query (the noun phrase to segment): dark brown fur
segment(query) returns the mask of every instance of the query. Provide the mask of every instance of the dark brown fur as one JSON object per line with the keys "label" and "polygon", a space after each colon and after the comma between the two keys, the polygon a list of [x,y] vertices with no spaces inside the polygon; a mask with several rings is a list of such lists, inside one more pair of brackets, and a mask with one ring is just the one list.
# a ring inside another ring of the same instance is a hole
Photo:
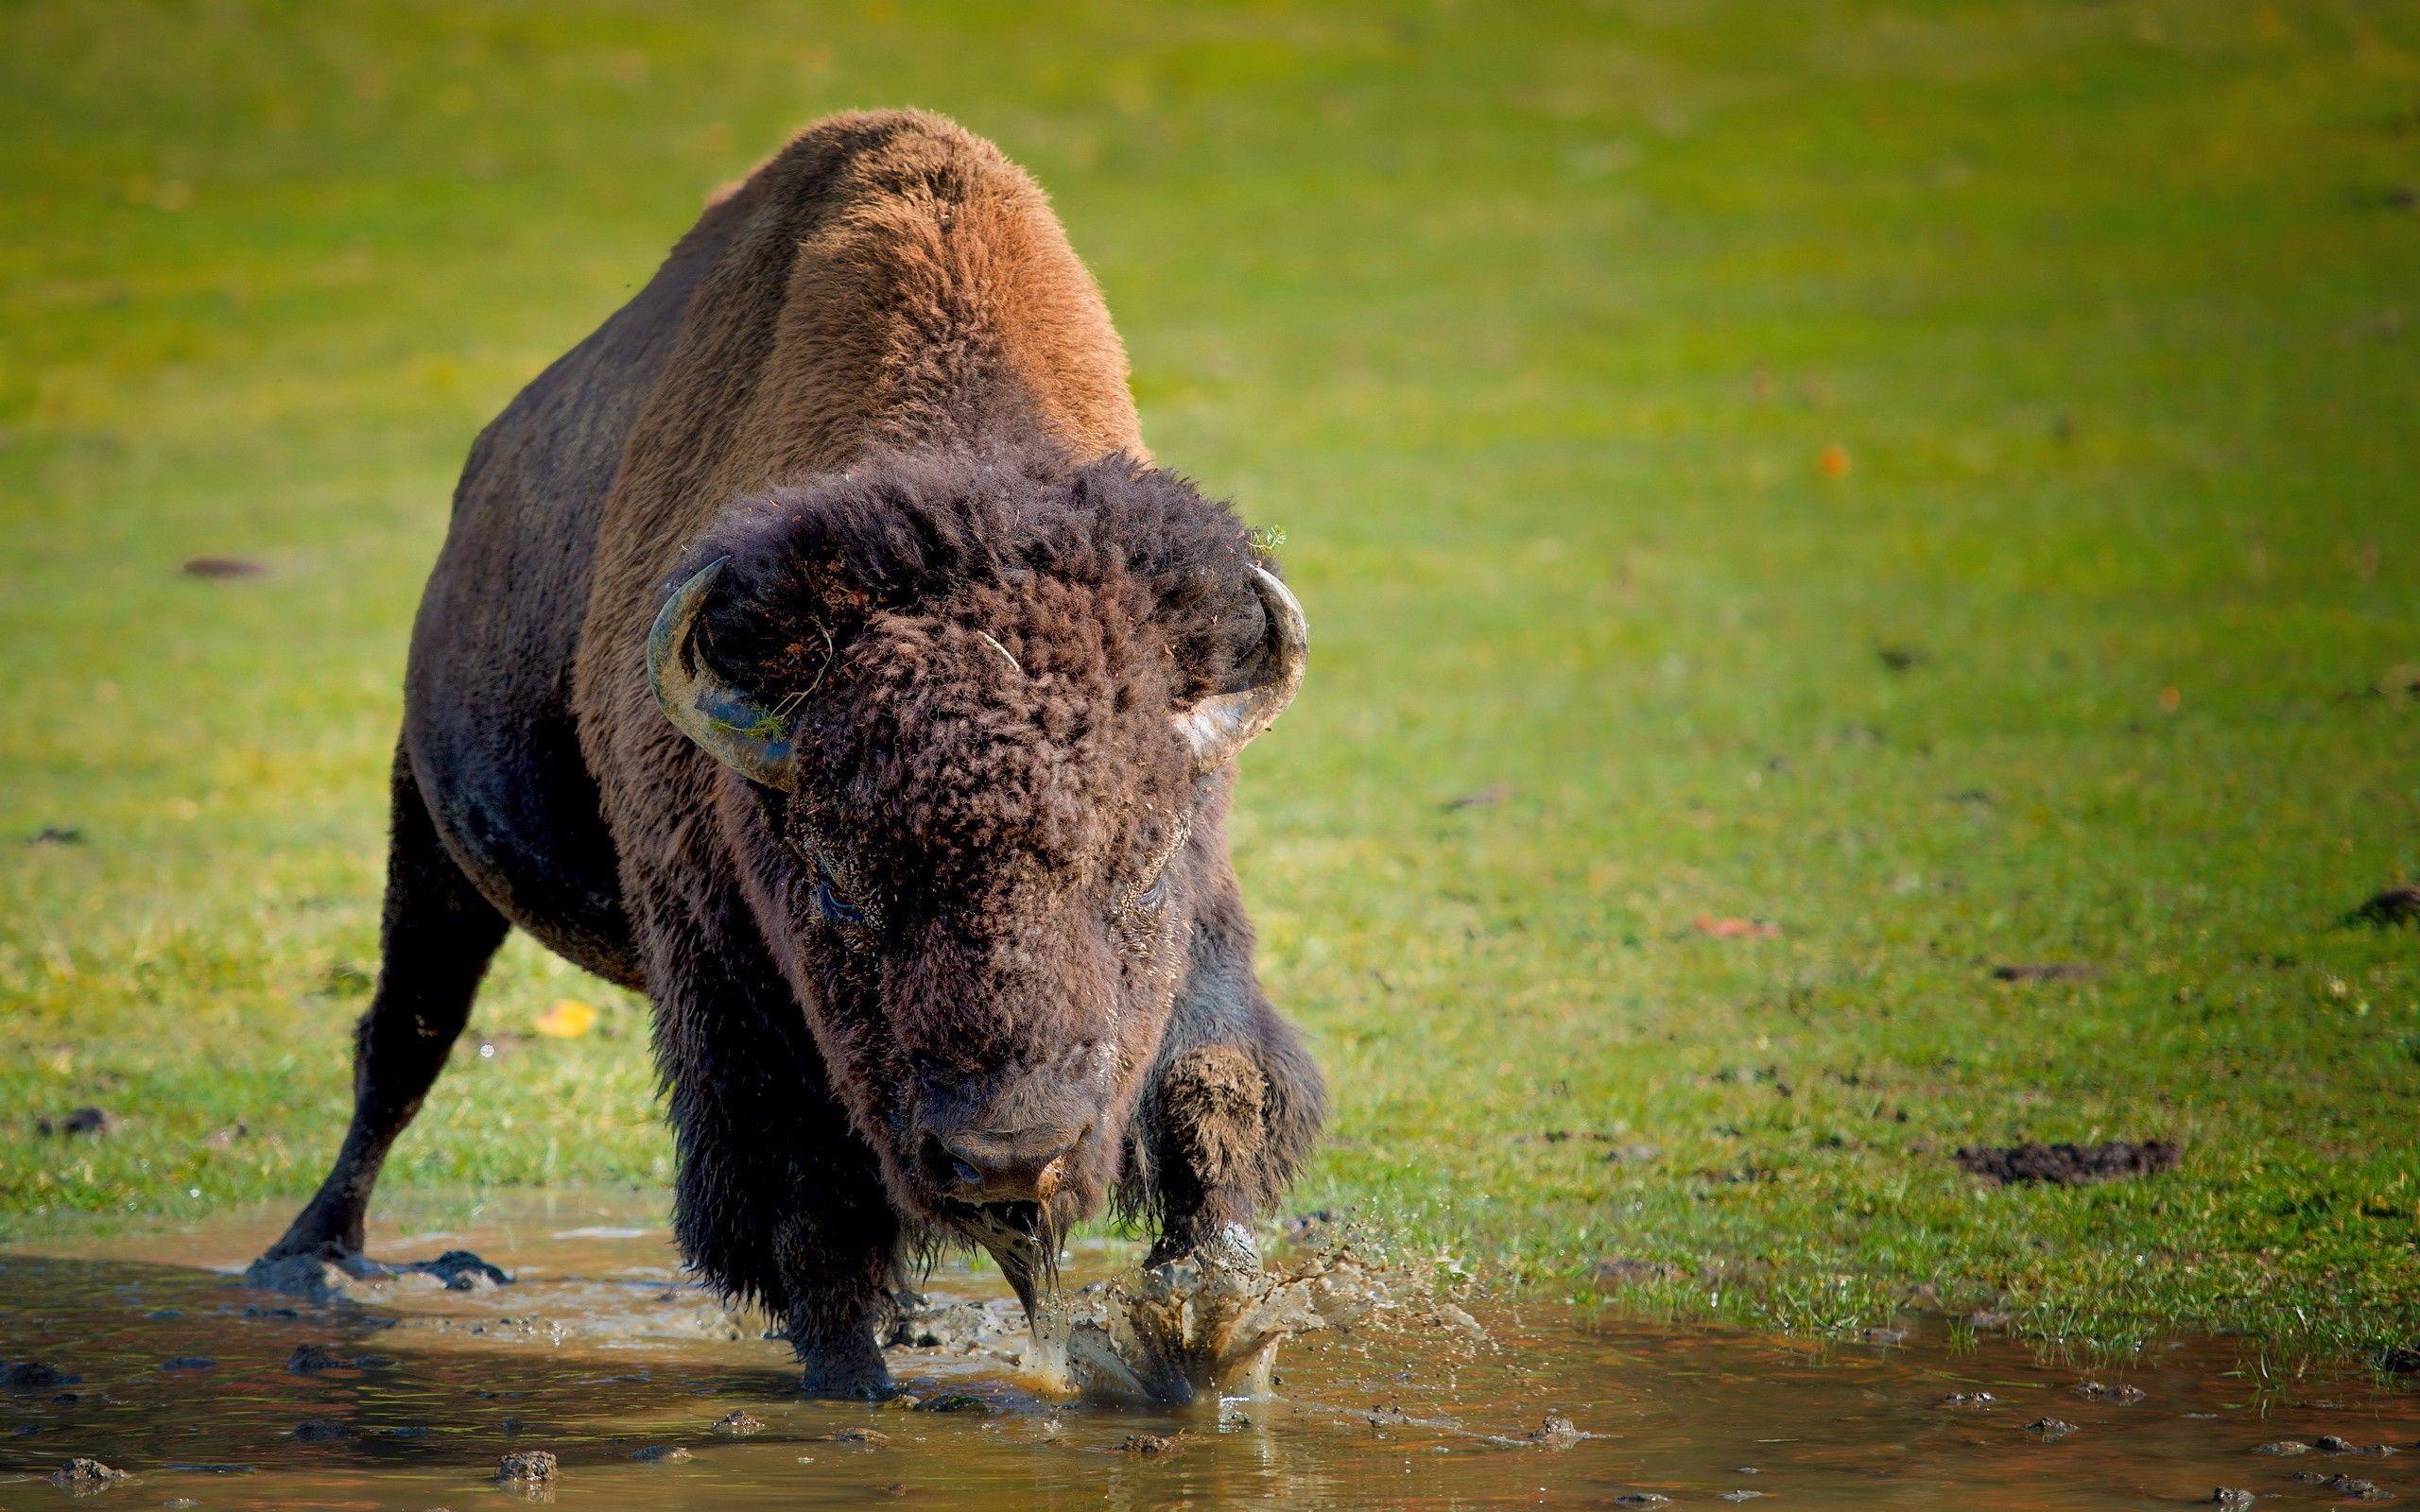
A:
{"label": "dark brown fur", "polygon": [[[357,1248],[377,1164],[426,1092],[496,942],[517,924],[588,969],[648,991],[680,1156],[675,1224],[691,1263],[722,1288],[785,1317],[815,1390],[866,1394],[886,1385],[873,1333],[902,1258],[1009,1221],[953,1196],[934,1130],[1085,1129],[1022,1221],[1047,1233],[1112,1200],[1160,1224],[1163,1256],[1206,1245],[1277,1194],[1322,1122],[1320,1076],[1262,995],[1222,829],[1233,770],[1193,774],[1170,713],[1244,679],[1263,631],[1245,534],[1231,513],[1146,459],[1108,314],[1035,185],[987,144],[937,118],[905,112],[834,117],[809,129],[712,205],[638,297],[517,398],[475,445],[412,640],[380,990],[360,1032],[356,1114],[335,1172],[274,1252]],[[697,642],[714,671],[801,721],[797,791],[758,788],[689,742],[653,703],[642,651],[671,586],[724,558]]]}

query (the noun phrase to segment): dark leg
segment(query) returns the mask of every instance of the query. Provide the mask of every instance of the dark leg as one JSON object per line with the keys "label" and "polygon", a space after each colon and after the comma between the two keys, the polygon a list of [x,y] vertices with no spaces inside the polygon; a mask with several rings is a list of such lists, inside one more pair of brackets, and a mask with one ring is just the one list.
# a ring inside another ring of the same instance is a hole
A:
{"label": "dark leg", "polygon": [[388,1150],[417,1112],[466,1021],[476,988],[509,926],[505,919],[478,894],[442,847],[406,757],[399,747],[392,776],[392,831],[382,931],[383,964],[373,1000],[355,1030],[355,1110],[333,1168],[321,1187],[268,1255],[357,1255],[363,1246],[366,1208]]}
{"label": "dark leg", "polygon": [[731,1301],[755,1304],[781,1320],[800,1361],[807,1395],[844,1400],[886,1400],[893,1391],[875,1338],[894,1312],[899,1230],[874,1156],[854,1133],[782,975],[735,920],[745,917],[686,902],[680,926],[659,919],[646,930],[650,938],[682,940],[687,948],[658,959],[652,971],[656,1044],[677,1144],[674,1224],[689,1265]]}
{"label": "dark leg", "polygon": [[819,1201],[812,1211],[793,1212],[783,1219],[775,1234],[786,1332],[802,1368],[802,1390],[811,1398],[882,1400],[894,1393],[876,1338],[897,1309],[896,1223],[877,1186],[870,1201],[847,1199]]}
{"label": "dark leg", "polygon": [[[742,1139],[728,1104],[701,1117],[675,1086],[674,1104],[680,1148],[675,1197],[675,1230],[688,1263],[730,1300],[755,1303],[781,1319],[802,1367],[802,1387],[808,1396],[840,1400],[886,1400],[893,1390],[876,1341],[878,1330],[894,1313],[896,1223],[882,1196],[877,1174],[838,1169],[838,1162],[799,1158],[795,1122],[765,1108]],[[846,1142],[845,1129],[830,1136]]]}

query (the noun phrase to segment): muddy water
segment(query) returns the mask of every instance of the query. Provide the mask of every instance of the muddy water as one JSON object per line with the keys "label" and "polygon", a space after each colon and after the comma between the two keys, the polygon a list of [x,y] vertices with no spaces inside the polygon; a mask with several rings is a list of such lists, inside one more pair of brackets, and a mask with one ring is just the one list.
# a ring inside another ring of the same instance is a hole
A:
{"label": "muddy water", "polygon": [[[92,1456],[140,1478],[95,1493],[110,1505],[229,1508],[475,1508],[549,1499],[562,1507],[1143,1507],[1592,1506],[1766,1503],[1777,1508],[2048,1508],[2181,1506],[2241,1486],[2268,1506],[2372,1505],[2330,1476],[2366,1482],[2405,1502],[2420,1496],[2420,1397],[2351,1380],[2261,1388],[2224,1343],[2165,1348],[2122,1367],[2087,1372],[1999,1342],[1955,1353],[1932,1328],[1900,1347],[1813,1349],[1738,1334],[1580,1317],[1566,1309],[1474,1306],[1484,1339],[1447,1315],[1288,1346],[1272,1399],[1160,1413],[1059,1404],[1026,1384],[1012,1363],[1024,1343],[996,1274],[945,1266],[927,1284],[943,1347],[894,1349],[893,1373],[924,1405],[842,1406],[798,1399],[784,1348],[683,1284],[657,1217],[585,1199],[525,1208],[443,1233],[384,1217],[372,1247],[398,1260],[471,1247],[519,1276],[506,1288],[451,1291],[424,1276],[372,1288],[362,1300],[321,1306],[241,1288],[231,1276],[275,1233],[282,1213],[196,1230],[0,1255],[0,1362],[43,1361],[80,1381],[0,1394],[0,1507],[67,1505],[45,1478],[73,1456]],[[550,1486],[499,1486],[499,1458],[536,1449],[558,1456]],[[2402,1452],[2260,1454],[2257,1445],[2324,1435]],[[1096,1245],[1073,1255],[1069,1281],[1113,1273],[1132,1253]],[[1981,1392],[1992,1405],[1942,1406],[1948,1394]],[[2143,1393],[2081,1396],[2085,1379]],[[2028,1428],[2047,1417],[2073,1425],[2063,1436]]]}

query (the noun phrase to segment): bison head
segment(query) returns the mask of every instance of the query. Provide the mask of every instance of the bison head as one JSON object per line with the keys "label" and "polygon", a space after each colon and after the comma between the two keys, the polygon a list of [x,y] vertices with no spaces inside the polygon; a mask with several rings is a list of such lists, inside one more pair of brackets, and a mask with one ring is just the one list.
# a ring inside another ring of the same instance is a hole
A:
{"label": "bison head", "polygon": [[1119,1176],[1128,1123],[1167,1024],[1197,927],[1235,928],[1219,836],[1232,758],[1283,712],[1304,674],[1305,624],[1292,595],[1256,558],[1240,523],[1177,476],[1121,456],[1083,467],[927,455],[874,460],[813,487],[744,502],[706,535],[676,578],[648,649],[656,696],[675,727],[742,779],[726,793],[754,910],[793,985],[833,1081],[904,1209],[927,1221],[964,1229],[1009,1210],[1061,1225],[1095,1211]]}

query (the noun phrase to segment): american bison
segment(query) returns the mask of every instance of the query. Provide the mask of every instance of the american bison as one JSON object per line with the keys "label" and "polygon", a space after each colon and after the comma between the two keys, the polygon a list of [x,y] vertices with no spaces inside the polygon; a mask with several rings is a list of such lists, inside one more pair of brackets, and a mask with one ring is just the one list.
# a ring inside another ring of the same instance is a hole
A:
{"label": "american bison", "polygon": [[1303,614],[1231,510],[1148,458],[1105,305],[1035,183],[989,144],[933,115],[890,112],[826,118],[714,200],[637,297],[521,392],[474,445],[410,643],[377,991],[357,1030],[354,1114],[331,1175],[269,1255],[357,1254],[376,1173],[448,1056],[491,955],[514,924],[587,970],[647,993],[678,1154],[674,1227],[691,1265],[725,1293],[781,1318],[813,1393],[858,1398],[890,1389],[876,1340],[906,1263],[957,1242],[988,1246],[1031,1306],[1064,1226],[1105,1206],[1156,1226],[1153,1260],[1253,1265],[1250,1220],[1288,1183],[1323,1121],[1322,1079],[1262,993],[1223,829],[1237,752],[1287,707],[1305,668]]}

